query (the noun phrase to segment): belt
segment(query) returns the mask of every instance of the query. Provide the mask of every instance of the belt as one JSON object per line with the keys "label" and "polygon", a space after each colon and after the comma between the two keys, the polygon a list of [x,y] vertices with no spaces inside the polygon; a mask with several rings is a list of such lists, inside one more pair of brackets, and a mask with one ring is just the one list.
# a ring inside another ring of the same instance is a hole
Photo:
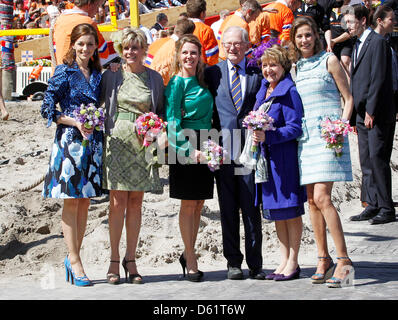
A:
{"label": "belt", "polygon": [[116,120],[128,120],[132,122],[134,122],[138,117],[138,115],[132,112],[116,112],[115,117]]}

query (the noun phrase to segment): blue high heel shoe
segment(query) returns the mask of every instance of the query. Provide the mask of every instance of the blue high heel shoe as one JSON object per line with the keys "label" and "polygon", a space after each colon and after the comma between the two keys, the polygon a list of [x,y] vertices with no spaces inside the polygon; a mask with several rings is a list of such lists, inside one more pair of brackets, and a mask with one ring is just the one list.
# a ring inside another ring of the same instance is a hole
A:
{"label": "blue high heel shoe", "polygon": [[64,260],[64,264],[66,275],[66,282],[69,282],[70,277],[69,276],[70,262],[68,258],[68,256],[66,256]]}
{"label": "blue high heel shoe", "polygon": [[90,281],[86,275],[79,277],[76,276],[73,271],[69,260],[68,257],[65,257],[64,264],[66,271],[66,282],[70,282],[73,286],[73,284],[80,287],[89,286],[93,285],[92,284],[92,282]]}

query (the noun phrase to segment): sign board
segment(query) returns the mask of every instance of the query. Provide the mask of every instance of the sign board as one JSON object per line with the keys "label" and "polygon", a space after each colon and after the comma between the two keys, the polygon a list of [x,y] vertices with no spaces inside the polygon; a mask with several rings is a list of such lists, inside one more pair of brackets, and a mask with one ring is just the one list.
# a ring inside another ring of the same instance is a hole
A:
{"label": "sign board", "polygon": [[33,60],[33,51],[29,50],[30,51],[21,51],[21,62],[28,62]]}

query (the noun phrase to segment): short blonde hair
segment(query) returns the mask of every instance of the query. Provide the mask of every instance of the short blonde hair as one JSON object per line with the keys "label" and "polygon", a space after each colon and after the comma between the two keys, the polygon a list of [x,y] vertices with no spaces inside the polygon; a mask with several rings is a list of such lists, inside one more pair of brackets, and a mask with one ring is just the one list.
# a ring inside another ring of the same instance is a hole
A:
{"label": "short blonde hair", "polygon": [[270,48],[266,49],[260,59],[261,63],[268,62],[270,61],[275,62],[281,64],[285,72],[285,74],[289,73],[292,65],[291,60],[290,62],[288,51],[284,48],[279,45],[274,45]]}
{"label": "short blonde hair", "polygon": [[148,47],[147,40],[146,36],[144,32],[138,28],[131,27],[127,27],[122,30],[112,34],[111,38],[114,43],[114,48],[120,56],[123,56],[123,48],[130,46],[133,43],[137,43],[143,50],[147,51]]}

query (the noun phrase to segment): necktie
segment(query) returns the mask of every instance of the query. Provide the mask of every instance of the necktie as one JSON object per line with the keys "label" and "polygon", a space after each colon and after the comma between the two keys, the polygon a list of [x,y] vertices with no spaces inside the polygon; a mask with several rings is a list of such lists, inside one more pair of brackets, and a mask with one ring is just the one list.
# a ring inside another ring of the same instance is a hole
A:
{"label": "necktie", "polygon": [[233,69],[232,79],[231,86],[231,94],[234,105],[238,113],[242,105],[242,99],[241,84],[239,75],[238,70],[239,70],[239,66],[234,64]]}
{"label": "necktie", "polygon": [[354,59],[354,66],[356,66],[358,58],[359,52],[358,53],[359,49],[359,46],[361,42],[358,38],[355,43]]}

